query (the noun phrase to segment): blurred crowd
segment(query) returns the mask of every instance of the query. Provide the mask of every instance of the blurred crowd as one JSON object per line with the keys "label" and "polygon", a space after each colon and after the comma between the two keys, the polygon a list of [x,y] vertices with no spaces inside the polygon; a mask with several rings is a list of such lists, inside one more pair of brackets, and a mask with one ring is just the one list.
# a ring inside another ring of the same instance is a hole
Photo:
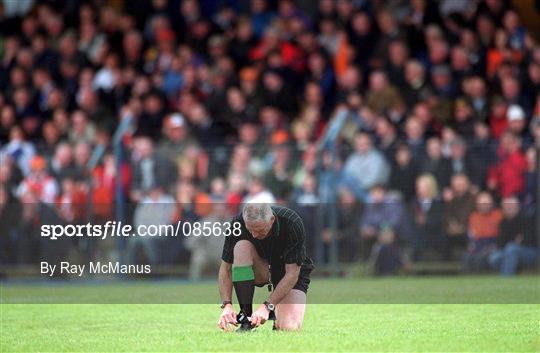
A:
{"label": "blurred crowd", "polygon": [[[58,247],[39,238],[39,224],[102,222],[118,216],[115,200],[124,199],[124,219],[135,224],[170,223],[180,220],[228,220],[244,202],[267,202],[291,205],[305,218],[310,250],[323,263],[332,259],[331,248],[337,244],[340,262],[368,261],[376,273],[390,274],[424,259],[461,260],[469,271],[495,270],[508,275],[537,262],[536,203],[538,184],[537,152],[540,145],[540,49],[538,33],[530,33],[510,1],[344,0],[297,1],[287,0],[173,0],[11,1],[0,1],[0,263],[28,263],[47,256],[85,251],[93,258],[112,258],[124,251],[130,259],[142,256],[153,263],[192,262],[192,277],[199,277],[207,263],[219,262],[219,244],[208,244],[207,239],[129,240],[120,247],[113,243],[96,246],[76,239]],[[114,148],[113,137],[119,126],[127,120],[130,127],[119,137],[120,147]]]}

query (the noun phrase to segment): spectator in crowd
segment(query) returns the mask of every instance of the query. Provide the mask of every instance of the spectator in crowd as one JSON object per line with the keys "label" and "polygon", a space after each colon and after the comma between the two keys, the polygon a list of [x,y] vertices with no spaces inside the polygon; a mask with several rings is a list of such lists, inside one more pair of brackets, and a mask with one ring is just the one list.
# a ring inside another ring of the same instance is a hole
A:
{"label": "spectator in crowd", "polygon": [[465,141],[458,137],[453,140],[450,144],[450,154],[451,174],[462,173],[466,175],[475,189],[482,184],[482,180],[480,180],[480,173],[478,172],[479,166],[483,161],[478,160],[476,156],[472,156],[467,153],[467,145]]}
{"label": "spectator in crowd", "polygon": [[252,156],[252,150],[249,145],[243,144],[235,144],[230,160],[229,158],[228,172],[228,176],[239,175],[246,177],[252,174],[262,174],[264,171],[262,166],[260,166],[260,163],[254,163]]}
{"label": "spectator in crowd", "polygon": [[511,132],[506,132],[501,136],[500,145],[497,151],[497,162],[490,167],[487,185],[489,189],[495,192],[499,196],[503,198],[513,195],[521,195],[525,187],[525,175],[528,164],[525,156],[521,150],[521,140]]}
{"label": "spectator in crowd", "polygon": [[176,178],[176,171],[171,162],[154,151],[154,144],[149,138],[141,137],[135,143],[132,168],[133,172],[132,176],[131,197],[133,201],[137,202],[142,199],[143,190],[146,190],[152,186],[157,185],[167,190],[172,186]]}
{"label": "spectator in crowd", "polygon": [[[427,99],[418,102],[413,106],[412,113],[422,124],[424,127],[424,135],[429,138],[430,136],[434,136],[439,134],[442,126],[438,120],[434,118],[434,115],[431,108],[431,105]],[[428,98],[430,93],[426,93]]]}
{"label": "spectator in crowd", "polygon": [[129,165],[125,162],[120,165],[121,173],[117,172],[117,166],[113,154],[107,153],[103,156],[102,163],[93,170],[93,178],[92,193],[94,222],[105,222],[113,218],[113,203],[116,197],[117,178],[121,179],[120,181],[122,196],[127,197],[129,194],[130,178],[131,178]]}
{"label": "spectator in crowd", "polygon": [[[299,163],[294,172],[292,179],[292,183],[295,190],[299,188],[303,183],[304,179],[307,175],[315,175],[317,172],[317,156],[318,158],[316,145],[311,143],[306,147],[301,156],[297,156],[301,159],[301,163]],[[314,181],[317,183],[317,177]]]}
{"label": "spectator in crowd", "polygon": [[[485,121],[487,117],[488,113],[488,109],[487,90],[486,84],[483,78],[477,75],[473,75],[463,81],[463,90],[466,98],[471,104],[473,111],[474,118],[478,121]],[[468,31],[463,33],[469,33]]]}
{"label": "spectator in crowd", "polygon": [[405,202],[409,203],[415,195],[415,187],[416,179],[419,173],[416,163],[413,161],[411,152],[407,144],[400,144],[397,148],[395,154],[394,163],[392,166],[389,185],[390,189],[398,191],[402,194]]}
{"label": "spectator in crowd", "polygon": [[202,105],[196,104],[188,111],[187,116],[188,120],[191,125],[191,131],[198,141],[204,141],[204,147],[207,149],[214,148],[224,142],[224,136],[223,129],[219,127],[217,122],[210,116],[208,110]]}
{"label": "spectator in crowd", "polygon": [[[407,45],[403,41],[399,40],[395,40],[389,44],[388,60],[385,66],[385,70],[388,74],[390,82],[394,85],[400,87],[404,86],[405,82],[405,77],[403,72],[406,62],[409,57],[409,51]],[[367,20],[369,21],[369,17]]]}
{"label": "spectator in crowd", "polygon": [[25,188],[19,196],[21,206],[20,217],[17,222],[14,239],[16,251],[16,263],[21,264],[35,264],[42,261],[51,262],[56,262],[65,261],[68,253],[72,248],[72,244],[71,239],[67,238],[58,239],[52,242],[48,239],[41,236],[41,224],[60,225],[66,224],[60,218],[55,210],[56,208],[54,203],[47,203],[40,200],[35,190]]}
{"label": "spectator in crowd", "polygon": [[70,144],[65,142],[57,145],[53,156],[49,164],[49,168],[57,183],[60,183],[62,179],[66,176],[70,175],[72,176],[76,174],[75,168],[73,164],[73,150]]}
{"label": "spectator in crowd", "polygon": [[406,262],[402,253],[398,245],[397,244],[395,231],[390,227],[385,227],[379,231],[376,242],[372,248],[370,256],[369,263],[373,266],[374,274],[379,276],[384,275],[390,275],[397,274],[398,271],[405,266]]}
{"label": "spectator in crowd", "polygon": [[[431,80],[433,84],[433,90],[438,97],[440,95],[442,100],[447,104],[450,103],[450,99],[456,98],[457,93],[457,89],[455,84],[452,79],[451,75],[451,71],[448,65],[441,64],[433,67],[431,71]],[[445,115],[441,116],[439,120],[443,123],[447,123],[449,121]]]}
{"label": "spectator in crowd", "polygon": [[2,229],[2,233],[0,235],[0,263],[7,264],[11,264],[16,263],[16,230],[20,215],[20,204],[11,196],[6,187],[5,184],[0,183],[0,229]]}
{"label": "spectator in crowd", "polygon": [[489,165],[492,164],[495,158],[496,144],[490,135],[489,128],[485,123],[479,121],[475,125],[475,139],[469,143],[469,155],[473,157],[475,161],[483,161],[483,163],[476,163],[475,166],[476,179],[478,183],[477,186],[480,189],[486,189],[486,182]]}
{"label": "spectator in crowd", "polygon": [[428,83],[426,75],[425,68],[419,61],[414,59],[410,59],[405,65],[405,70],[404,74],[406,83],[403,88],[404,88],[403,96],[407,105],[412,106],[419,102],[421,95],[425,92],[428,87]]}
{"label": "spectator in crowd", "polygon": [[9,142],[3,146],[0,152],[1,156],[8,156],[15,161],[15,162],[24,175],[30,174],[30,163],[36,153],[34,145],[31,143],[26,141],[22,130],[19,126],[15,126],[10,130],[9,137]]}
{"label": "spectator in crowd", "polygon": [[385,118],[379,117],[375,124],[375,131],[377,138],[378,142],[377,147],[384,155],[387,161],[393,161],[395,156],[393,155],[395,154],[398,142],[398,136],[396,127],[392,123],[392,122]]}
{"label": "spectator in crowd", "polygon": [[239,71],[239,87],[246,101],[246,108],[259,114],[261,108],[263,105],[262,97],[260,93],[258,78],[259,80],[259,73],[258,69],[252,66],[247,65]]}
{"label": "spectator in crowd", "polygon": [[82,224],[86,219],[86,208],[87,204],[86,201],[87,195],[83,185],[75,180],[74,176],[67,176],[61,180],[61,192],[56,202],[56,206],[58,214],[66,223],[75,224]]}
{"label": "spectator in crowd", "polygon": [[15,126],[16,122],[16,114],[13,106],[9,105],[4,105],[0,113],[0,143],[6,143],[9,139],[10,130]]}
{"label": "spectator in crowd", "polygon": [[363,76],[360,70],[357,66],[353,65],[348,65],[341,74],[337,76],[337,86],[336,99],[338,102],[342,102],[346,101],[346,97],[351,93],[354,92],[363,86]]}
{"label": "spectator in crowd", "polygon": [[60,131],[56,125],[52,121],[48,121],[43,124],[42,131],[43,138],[37,145],[38,150],[42,151],[43,156],[49,161],[51,159],[56,147],[61,141],[61,136]]}
{"label": "spectator in crowd", "polygon": [[412,154],[414,162],[419,164],[423,159],[425,155],[425,140],[424,136],[425,132],[425,127],[423,123],[415,116],[411,116],[406,119],[405,125],[405,135],[406,143],[408,144]]}
{"label": "spectator in crowd", "polygon": [[464,257],[465,268],[469,271],[482,271],[487,269],[488,256],[492,250],[500,231],[500,224],[503,218],[501,210],[495,207],[493,198],[491,194],[487,192],[482,192],[477,195],[475,210],[470,214],[468,225],[468,232],[469,242],[467,251]]}
{"label": "spectator in crowd", "polygon": [[369,78],[369,87],[366,97],[366,105],[377,114],[382,114],[387,106],[393,106],[400,97],[397,90],[388,81],[386,74],[382,71],[373,71]]}
{"label": "spectator in crowd", "polygon": [[79,110],[72,113],[71,119],[71,124],[68,135],[70,143],[74,144],[80,142],[92,143],[95,139],[96,130],[94,124],[88,120],[88,117],[84,111]]}
{"label": "spectator in crowd", "polygon": [[463,97],[456,99],[454,106],[454,115],[453,119],[450,123],[450,126],[464,139],[468,142],[472,140],[474,136],[474,126],[477,120],[475,119],[472,108],[469,102]]}
{"label": "spectator in crowd", "polygon": [[[162,186],[155,184],[147,187],[145,194],[136,208],[133,219],[135,229],[143,229],[146,234],[140,234],[136,237],[132,237],[128,239],[126,251],[126,258],[131,264],[141,263],[141,259],[137,256],[140,248],[147,263],[154,265],[160,263],[160,243],[169,236],[171,236],[169,228],[162,227],[172,224],[174,219],[174,209],[173,205],[175,201],[173,197],[165,193]],[[160,236],[151,236],[149,236],[157,231]]]}
{"label": "spectator in crowd", "polygon": [[87,142],[81,141],[74,145],[73,152],[73,159],[75,172],[78,179],[84,179],[89,177],[88,163],[91,157],[91,146]]}
{"label": "spectator in crowd", "polygon": [[217,234],[223,234],[227,231],[225,223],[230,221],[231,215],[227,212],[227,208],[222,199],[213,199],[212,210],[210,214],[200,220],[201,224],[211,224],[213,234],[209,236],[189,236],[185,242],[185,247],[191,252],[189,271],[189,278],[193,280],[199,280],[204,274],[205,270],[210,269],[215,273],[218,269],[221,262],[221,251],[223,247],[224,237]]}
{"label": "spectator in crowd", "polygon": [[463,250],[467,242],[467,235],[469,218],[475,207],[475,202],[468,177],[464,173],[454,174],[451,179],[450,187],[443,191],[444,208],[443,213],[443,227],[448,241],[447,254],[447,258],[453,258],[452,251],[457,247]]}
{"label": "spectator in crowd", "polygon": [[496,96],[492,98],[489,120],[491,134],[495,139],[499,139],[502,134],[506,130],[508,126],[507,107],[506,103],[501,96]]}
{"label": "spectator in crowd", "polygon": [[507,121],[508,119],[507,130],[514,134],[521,139],[523,148],[527,148],[532,142],[528,133],[527,124],[525,113],[523,109],[518,105],[509,105],[507,112]]}
{"label": "spectator in crowd", "polygon": [[267,146],[264,146],[259,139],[260,137],[260,125],[253,121],[244,121],[240,126],[238,132],[238,140],[240,144],[244,144],[248,146],[252,149],[253,153],[253,158],[258,159],[262,159],[266,153]]}
{"label": "spectator in crowd", "polygon": [[346,188],[341,188],[338,192],[338,201],[336,205],[329,205],[329,207],[336,207],[337,217],[335,229],[332,229],[330,224],[323,224],[322,235],[325,247],[324,260],[329,261],[331,244],[334,236],[337,242],[340,260],[346,262],[355,262],[359,260],[361,256],[360,252],[364,253],[366,252],[362,247],[363,242],[359,236],[359,230],[358,221],[362,214],[360,204],[351,190]]}
{"label": "spectator in crowd", "polygon": [[421,165],[420,172],[432,174],[441,188],[446,188],[449,184],[451,173],[451,167],[450,160],[444,157],[442,153],[442,147],[440,139],[436,137],[433,137],[427,140],[426,149],[427,154]]}
{"label": "spectator in crowd", "polygon": [[142,111],[139,117],[138,128],[138,134],[149,137],[154,141],[157,141],[160,136],[165,110],[165,108],[162,93],[156,89],[150,91],[142,97]]}
{"label": "spectator in crowd", "polygon": [[531,216],[535,216],[535,208],[537,195],[538,185],[539,185],[538,178],[538,169],[537,156],[538,152],[535,147],[530,147],[526,152],[528,167],[526,175],[526,189],[525,194],[523,198],[523,203],[525,211]]}
{"label": "spectator in crowd", "polygon": [[[378,184],[385,184],[389,176],[390,168],[385,158],[378,150],[373,147],[371,137],[366,133],[361,132],[356,135],[354,142],[355,152],[346,160],[343,170],[343,175],[344,183],[353,190],[359,199],[365,199],[367,192],[374,186]],[[367,169],[371,173],[364,173]]]}
{"label": "spectator in crowd", "polygon": [[380,31],[380,33],[373,50],[372,60],[371,64],[375,66],[380,65],[383,63],[387,53],[389,44],[393,41],[403,38],[398,21],[388,9],[380,9],[376,14],[376,21]]}
{"label": "spectator in crowd", "polygon": [[521,107],[524,111],[529,112],[531,107],[531,102],[523,95],[521,91],[521,87],[520,83],[518,79],[510,75],[506,75],[501,78],[501,92],[503,97],[509,106],[515,105]]}
{"label": "spectator in crowd", "polygon": [[299,191],[294,195],[293,199],[293,203],[294,203],[300,206],[315,206],[318,204],[319,200],[317,193],[317,187],[316,178],[313,174],[308,174],[304,176],[302,185]]}
{"label": "spectator in crowd", "polygon": [[253,177],[250,183],[250,187],[247,194],[244,198],[242,202],[243,204],[252,203],[267,203],[274,204],[278,201],[275,196],[271,191],[266,188],[263,180],[259,177]]}
{"label": "spectator in crowd", "polygon": [[167,117],[164,123],[163,132],[164,136],[156,148],[158,154],[168,160],[174,162],[185,156],[194,160],[194,161],[198,161],[202,159],[202,154],[195,139],[191,136],[184,116],[178,113],[173,113]]}
{"label": "spectator in crowd", "polygon": [[41,202],[49,204],[54,204],[58,194],[58,185],[53,177],[49,175],[45,159],[40,156],[34,156],[30,162],[30,172],[24,179],[19,186],[16,193],[20,196],[30,192]]}
{"label": "spectator in crowd", "polygon": [[416,181],[416,196],[412,203],[411,211],[411,215],[413,219],[413,237],[412,241],[413,253],[412,257],[414,261],[418,261],[423,258],[426,249],[432,249],[438,252],[442,256],[447,255],[446,248],[447,246],[445,237],[443,235],[442,223],[443,217],[443,206],[439,196],[438,186],[435,178],[430,174],[421,174]]}
{"label": "spectator in crowd", "polygon": [[[281,143],[272,147],[272,164],[270,170],[267,171],[264,176],[264,183],[272,193],[278,200],[278,202],[283,203],[286,201],[292,190],[292,185],[291,180],[292,176],[290,150],[289,146]],[[281,142],[280,140],[275,142]]]}
{"label": "spectator in crowd", "polygon": [[360,220],[361,249],[364,260],[368,257],[380,231],[385,228],[399,229],[398,237],[403,238],[408,237],[406,226],[406,211],[402,201],[398,196],[387,192],[384,186],[379,184],[372,187]]}
{"label": "spectator in crowd", "polygon": [[195,186],[191,181],[181,180],[176,183],[175,190],[175,200],[177,204],[175,215],[176,220],[190,221],[194,221],[199,220],[200,216],[196,211],[196,207],[195,202],[197,194],[197,190]]}
{"label": "spectator in crowd", "polygon": [[17,189],[23,179],[22,173],[15,163],[11,157],[7,156],[2,156],[0,166],[0,183],[5,189],[9,196],[9,197],[14,198],[14,201],[17,201],[16,194]]}
{"label": "spectator in crowd", "polygon": [[503,218],[500,224],[499,235],[497,239],[497,249],[492,252],[489,256],[489,262],[492,267],[499,271],[503,275],[515,275],[521,266],[529,267],[535,264],[538,258],[537,237],[532,231],[533,227],[530,223],[532,220],[525,216],[521,209],[519,200],[515,197],[507,197],[501,201],[502,207]]}
{"label": "spectator in crowd", "polygon": [[290,83],[286,82],[280,71],[276,69],[270,69],[262,73],[262,86],[261,90],[262,100],[266,104],[277,108],[282,112],[290,116],[297,109],[297,105],[294,94],[290,85]]}

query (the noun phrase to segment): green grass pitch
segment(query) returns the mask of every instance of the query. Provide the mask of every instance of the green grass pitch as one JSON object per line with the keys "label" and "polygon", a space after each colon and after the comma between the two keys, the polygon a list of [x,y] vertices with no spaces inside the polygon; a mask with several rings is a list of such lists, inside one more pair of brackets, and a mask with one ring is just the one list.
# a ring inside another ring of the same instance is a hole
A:
{"label": "green grass pitch", "polygon": [[[313,280],[304,325],[300,333],[273,332],[269,323],[255,332],[246,334],[224,333],[218,330],[216,324],[220,311],[219,304],[169,304],[174,300],[185,303],[195,295],[200,300],[216,296],[216,283],[189,284],[174,282],[139,282],[135,284],[67,285],[3,284],[1,288],[0,323],[0,352],[139,352],[158,351],[162,352],[267,351],[335,352],[342,351],[386,352],[540,352],[540,278],[532,275],[509,279],[482,277],[389,278],[377,279]],[[50,300],[56,303],[76,298],[81,303],[94,301],[99,297],[101,302],[133,302],[137,304],[30,304]],[[259,288],[257,301],[262,299],[265,291]],[[168,304],[148,304],[164,302]]]}

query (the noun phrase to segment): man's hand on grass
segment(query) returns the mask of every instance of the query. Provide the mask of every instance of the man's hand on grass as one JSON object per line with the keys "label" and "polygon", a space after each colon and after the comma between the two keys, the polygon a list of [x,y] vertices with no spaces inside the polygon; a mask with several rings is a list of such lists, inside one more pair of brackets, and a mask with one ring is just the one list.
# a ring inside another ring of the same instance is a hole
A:
{"label": "man's hand on grass", "polygon": [[232,304],[227,304],[224,308],[218,322],[218,327],[223,330],[225,331],[229,331],[231,327],[230,326],[231,324],[235,326],[237,326],[236,316],[237,316],[236,312],[235,312],[233,307]]}
{"label": "man's hand on grass", "polygon": [[257,327],[263,324],[268,320],[270,312],[264,303],[263,305],[259,306],[249,319],[253,326]]}

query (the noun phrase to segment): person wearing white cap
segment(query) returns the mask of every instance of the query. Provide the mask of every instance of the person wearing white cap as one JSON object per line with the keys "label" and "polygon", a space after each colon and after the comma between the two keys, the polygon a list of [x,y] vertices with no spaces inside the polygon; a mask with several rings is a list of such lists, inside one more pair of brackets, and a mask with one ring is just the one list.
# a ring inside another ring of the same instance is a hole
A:
{"label": "person wearing white cap", "polygon": [[188,130],[186,121],[183,115],[179,113],[172,113],[166,118],[163,129],[164,138],[163,138],[158,147],[158,151],[170,160],[174,160],[186,150],[190,146],[197,146],[196,142],[190,135]]}
{"label": "person wearing white cap", "polygon": [[513,104],[508,107],[507,114],[507,118],[509,122],[513,121],[517,121],[524,120],[525,118],[525,114],[524,110],[520,106],[516,104]]}
{"label": "person wearing white cap", "polygon": [[508,107],[506,116],[508,121],[508,130],[517,136],[521,137],[523,146],[526,147],[532,142],[530,136],[528,136],[527,127],[527,121],[525,112],[521,106],[516,104],[513,104]]}

